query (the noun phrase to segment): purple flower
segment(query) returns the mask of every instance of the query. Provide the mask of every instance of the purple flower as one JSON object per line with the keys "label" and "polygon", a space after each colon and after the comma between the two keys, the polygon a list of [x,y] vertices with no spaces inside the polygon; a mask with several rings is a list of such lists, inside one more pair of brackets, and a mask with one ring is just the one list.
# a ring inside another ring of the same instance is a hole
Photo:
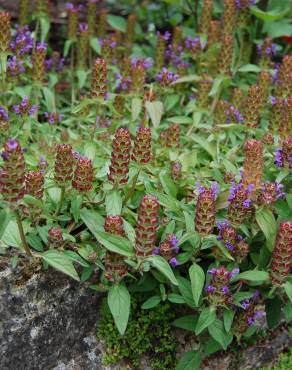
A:
{"label": "purple flower", "polygon": [[171,234],[170,239],[169,237],[169,241],[172,247],[176,248],[179,243],[179,239],[177,238],[175,234]]}
{"label": "purple flower", "polygon": [[38,105],[34,105],[30,104],[29,100],[27,96],[25,96],[21,102],[20,104],[14,106],[13,108],[16,114],[24,117],[25,116],[31,116],[35,114],[38,109]]}
{"label": "purple flower", "polygon": [[277,102],[277,98],[273,96],[269,96],[270,103],[273,105],[275,105]]}
{"label": "purple flower", "polygon": [[142,63],[143,67],[146,69],[150,69],[153,65],[153,60],[150,58],[143,58],[133,57],[131,60],[131,65],[134,67],[138,66],[137,65]]}
{"label": "purple flower", "polygon": [[252,317],[247,317],[247,321],[249,326],[252,326],[254,323],[254,318]]}
{"label": "purple flower", "polygon": [[208,285],[206,289],[207,292],[209,293],[213,293],[217,290],[216,289],[214,286],[210,285]]}
{"label": "purple flower", "polygon": [[17,76],[22,73],[25,72],[25,69],[23,65],[24,63],[24,61],[20,60],[18,60],[16,56],[15,56],[8,58],[7,69],[11,76]]}
{"label": "purple flower", "polygon": [[28,26],[21,27],[17,26],[16,28],[16,32],[14,35],[10,44],[12,51],[16,52],[20,55],[23,55],[28,53],[33,47],[33,38],[32,34],[29,30]]}
{"label": "purple flower", "polygon": [[247,199],[243,201],[243,207],[245,208],[249,208],[251,206],[252,202],[250,199]]}
{"label": "purple flower", "polygon": [[15,150],[18,146],[18,142],[14,139],[9,139],[7,143],[7,146],[9,150]]}
{"label": "purple flower", "polygon": [[48,45],[44,42],[38,42],[36,46],[36,49],[39,50],[46,50],[47,46]]}
{"label": "purple flower", "polygon": [[189,36],[185,39],[185,44],[186,48],[192,51],[196,50],[199,47],[201,49],[205,48],[201,45],[200,41],[200,38],[198,37],[193,38]]}
{"label": "purple flower", "polygon": [[171,258],[169,262],[169,264],[173,267],[177,267],[179,264],[176,258],[174,257],[175,258]]}
{"label": "purple flower", "polygon": [[225,228],[230,226],[230,222],[226,219],[224,219],[224,220],[220,222],[219,220],[216,224],[217,227],[220,231]]}
{"label": "purple flower", "polygon": [[220,189],[219,184],[216,182],[212,182],[211,189],[214,195],[215,200],[216,199],[219,193]]}
{"label": "purple flower", "polygon": [[6,123],[9,119],[8,113],[7,109],[1,106],[0,107],[0,121],[5,121]]}
{"label": "purple flower", "polygon": [[235,247],[229,242],[226,242],[225,245],[226,246],[228,250],[233,251],[234,251]]}
{"label": "purple flower", "polygon": [[157,35],[157,36],[162,38],[166,41],[168,41],[171,37],[171,36],[170,32],[167,31],[163,34],[161,34],[158,30]]}
{"label": "purple flower", "polygon": [[264,310],[257,310],[254,315],[254,319],[256,320],[260,320],[262,317],[266,316],[266,314]]}
{"label": "purple flower", "polygon": [[237,9],[240,10],[247,8],[247,7],[255,5],[257,0],[250,0],[247,2],[240,0],[235,0],[236,6]]}
{"label": "purple flower", "polygon": [[62,119],[62,116],[59,114],[55,112],[50,113],[48,112],[44,112],[44,115],[50,125],[51,124],[60,123]]}
{"label": "purple flower", "polygon": [[87,32],[88,30],[88,25],[85,23],[81,23],[80,22],[79,27],[80,32]]}
{"label": "purple flower", "polygon": [[217,269],[215,268],[213,268],[207,271],[207,273],[211,275],[215,275],[217,273]]}
{"label": "purple flower", "polygon": [[229,289],[228,286],[224,286],[221,288],[221,292],[226,295],[227,294],[229,293]]}
{"label": "purple flower", "polygon": [[238,273],[239,275],[240,269],[238,268],[234,268],[234,270],[233,268],[229,274],[229,278],[231,279],[234,278]]}
{"label": "purple flower", "polygon": [[195,184],[198,192],[200,193],[198,194],[200,194],[204,193],[205,189],[206,188],[202,186],[200,182],[196,182]]}
{"label": "purple flower", "polygon": [[247,309],[250,305],[251,301],[250,303],[250,300],[246,299],[242,301],[241,304],[244,309]]}
{"label": "purple flower", "polygon": [[179,75],[174,73],[170,71],[166,68],[164,67],[161,72],[159,72],[156,76],[157,81],[161,82],[165,85],[168,85],[175,81],[179,78]]}
{"label": "purple flower", "polygon": [[282,167],[284,166],[284,162],[283,153],[282,149],[277,149],[275,153],[275,160],[274,162],[277,167]]}
{"label": "purple flower", "polygon": [[159,255],[160,251],[160,248],[159,247],[155,247],[152,251],[152,255]]}
{"label": "purple flower", "polygon": [[83,7],[82,5],[74,6],[74,4],[70,3],[66,3],[66,9],[70,12],[76,12],[80,11]]}

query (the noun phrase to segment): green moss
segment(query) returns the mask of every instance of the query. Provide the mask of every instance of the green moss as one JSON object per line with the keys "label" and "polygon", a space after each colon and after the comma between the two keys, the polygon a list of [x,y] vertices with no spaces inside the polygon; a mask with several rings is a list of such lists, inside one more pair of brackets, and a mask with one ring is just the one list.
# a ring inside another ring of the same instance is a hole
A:
{"label": "green moss", "polygon": [[267,368],[262,368],[258,370],[287,370],[292,369],[292,349],[290,349],[290,351],[286,353],[283,353],[280,355],[278,364],[274,366],[275,367],[269,369]]}
{"label": "green moss", "polygon": [[118,332],[114,324],[112,317],[104,306],[102,310],[102,318],[98,326],[97,337],[104,341],[106,346],[106,354],[103,359],[104,365],[114,364],[123,360],[130,364],[134,369],[139,367],[142,356],[148,356],[152,369],[169,370],[175,367],[176,340],[172,333],[171,323],[175,317],[175,315],[169,304],[161,305],[150,310],[141,310],[136,303],[132,303],[131,315],[125,335],[121,336]]}

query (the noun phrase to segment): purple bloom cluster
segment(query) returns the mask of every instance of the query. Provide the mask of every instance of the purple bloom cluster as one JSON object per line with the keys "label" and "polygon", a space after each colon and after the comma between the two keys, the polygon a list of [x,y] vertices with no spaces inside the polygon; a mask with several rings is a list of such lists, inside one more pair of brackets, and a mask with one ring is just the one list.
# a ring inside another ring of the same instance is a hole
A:
{"label": "purple bloom cluster", "polygon": [[275,159],[274,164],[278,167],[283,167],[284,165],[284,160],[282,148],[281,150],[280,148],[276,150],[275,155]]}
{"label": "purple bloom cluster", "polygon": [[[275,44],[271,44],[271,46],[266,48],[264,51],[264,54],[267,56],[275,56],[277,52],[277,45]],[[262,49],[263,49],[262,45],[257,44],[259,45],[257,45],[257,50],[259,55],[262,55],[263,51]]]}
{"label": "purple bloom cluster", "polygon": [[6,123],[9,119],[8,113],[7,109],[1,106],[0,107],[0,121],[5,121]]}
{"label": "purple bloom cluster", "polygon": [[47,71],[54,71],[58,73],[61,72],[64,66],[65,60],[66,59],[62,57],[56,62],[53,58],[49,58],[45,60],[45,63]]}
{"label": "purple bloom cluster", "polygon": [[70,3],[66,3],[66,9],[71,12],[76,12],[76,13],[82,9],[84,7],[81,5],[75,6],[74,4]]}
{"label": "purple bloom cluster", "polygon": [[112,120],[108,118],[103,118],[100,116],[96,116],[96,118],[95,122],[96,128],[106,128],[110,126],[112,122]]}
{"label": "purple bloom cluster", "polygon": [[179,240],[175,234],[168,234],[167,237],[166,241],[162,242],[160,245],[160,247],[156,247],[152,250],[152,254],[155,255],[159,255],[159,254],[168,259],[169,264],[173,267],[177,267],[179,264],[175,256],[176,255],[178,254],[180,249],[179,248],[178,243],[179,245]]}
{"label": "purple bloom cluster", "polygon": [[[211,189],[213,193],[215,199],[216,199],[220,191],[220,188],[218,183],[216,182],[212,182],[211,187]],[[201,183],[197,182],[195,183],[197,190],[199,193],[200,194],[204,193],[206,189],[206,187],[202,186]]]}
{"label": "purple bloom cluster", "polygon": [[[239,268],[234,268],[229,272],[228,273],[228,279],[231,279],[235,277],[240,272]],[[218,268],[213,268],[209,270],[208,269],[207,273],[213,276],[214,276],[220,273],[221,271],[221,269],[220,268],[216,269]]]}
{"label": "purple bloom cluster", "polygon": [[136,66],[143,61],[143,66],[145,69],[149,69],[152,68],[153,64],[153,60],[150,58],[146,58],[142,59],[144,58],[133,57],[131,60],[131,64],[134,68]]}
{"label": "purple bloom cluster", "polygon": [[32,34],[29,30],[28,26],[21,27],[17,26],[16,28],[16,32],[10,44],[12,51],[20,53],[18,54],[20,55],[24,55],[30,52],[33,47],[33,38]]}
{"label": "purple bloom cluster", "polygon": [[156,76],[157,81],[161,82],[165,85],[169,85],[171,83],[175,81],[179,78],[179,75],[174,73],[170,71],[166,68],[164,67],[161,72],[159,72]]}
{"label": "purple bloom cluster", "polygon": [[231,122],[242,123],[243,121],[243,117],[239,110],[237,109],[232,105],[224,112],[226,116],[226,119],[225,123],[228,124],[233,123]]}
{"label": "purple bloom cluster", "polygon": [[229,194],[228,201],[231,202],[236,198],[238,192],[244,192],[246,196],[246,199],[244,199],[242,204],[244,208],[248,208],[251,206],[252,202],[252,201],[249,197],[249,196],[252,192],[254,188],[254,186],[253,184],[249,184],[244,190],[242,183],[237,184],[234,182],[232,182],[232,185],[230,189]]}
{"label": "purple bloom cluster", "polygon": [[100,46],[105,46],[105,45],[109,47],[110,49],[114,49],[115,48],[117,44],[116,40],[112,38],[106,39],[101,39],[100,37],[99,42]]}
{"label": "purple bloom cluster", "polygon": [[24,63],[24,61],[20,60],[18,60],[16,56],[13,56],[9,58],[7,64],[7,69],[10,75],[13,76],[17,76],[22,73],[25,72],[25,69],[23,65]]}
{"label": "purple bloom cluster", "polygon": [[1,158],[2,156],[3,160],[8,160],[10,152],[14,150],[18,147],[19,144],[18,144],[17,140],[13,139],[9,139],[6,144],[6,151],[2,151],[1,154]]}
{"label": "purple bloom cluster", "polygon": [[48,163],[44,157],[45,156],[40,156],[38,164],[39,169],[40,167],[40,172],[43,173],[45,173],[46,168],[48,167]]}
{"label": "purple bloom cluster", "polygon": [[118,73],[116,75],[116,79],[118,84],[116,88],[116,92],[119,93],[123,91],[126,92],[128,92],[130,89],[132,82],[131,78],[127,77],[122,77],[122,75]]}
{"label": "purple bloom cluster", "polygon": [[193,38],[189,36],[185,39],[185,44],[186,48],[192,51],[195,51],[199,49],[199,50],[203,50],[205,47],[207,43],[202,44],[200,38],[198,37]]}
{"label": "purple bloom cluster", "polygon": [[240,10],[247,8],[247,7],[255,5],[257,0],[241,1],[243,0],[235,0],[236,7],[239,11]]}
{"label": "purple bloom cluster", "polygon": [[59,114],[55,112],[51,113],[47,112],[44,112],[44,115],[47,120],[49,124],[54,125],[52,124],[60,123],[62,119],[62,115]]}
{"label": "purple bloom cluster", "polygon": [[38,42],[36,45],[36,49],[39,50],[46,50],[47,48],[47,44],[44,42]]}
{"label": "purple bloom cluster", "polygon": [[171,36],[171,33],[167,31],[163,34],[158,31],[157,33],[157,37],[161,37],[166,41],[170,40]]}
{"label": "purple bloom cluster", "polygon": [[178,45],[174,50],[173,45],[169,44],[165,52],[165,57],[174,65],[172,66],[178,67],[185,64],[186,64],[187,67],[187,63],[183,61],[183,47],[182,45]]}
{"label": "purple bloom cluster", "polygon": [[87,32],[88,30],[88,24],[84,23],[80,23],[79,26],[79,31],[82,32]]}
{"label": "purple bloom cluster", "polygon": [[13,108],[16,114],[24,117],[25,116],[31,116],[35,114],[35,113],[38,109],[38,105],[30,104],[29,100],[27,96],[25,96],[22,100],[20,104],[14,106]]}

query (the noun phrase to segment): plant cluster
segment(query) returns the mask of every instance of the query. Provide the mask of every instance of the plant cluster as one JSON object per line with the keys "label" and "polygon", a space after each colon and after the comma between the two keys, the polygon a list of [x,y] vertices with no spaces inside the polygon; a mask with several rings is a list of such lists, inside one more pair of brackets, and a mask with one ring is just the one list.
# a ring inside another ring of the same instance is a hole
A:
{"label": "plant cluster", "polygon": [[0,110],[1,153],[0,166],[0,254],[11,254],[13,265],[26,262],[27,258],[42,261],[45,268],[51,266],[82,282],[90,281],[92,289],[107,292],[107,302],[119,333],[125,334],[130,313],[131,296],[143,295],[142,310],[166,304],[185,308],[190,314],[176,320],[177,326],[195,333],[198,345],[183,355],[176,370],[198,368],[205,357],[255,333],[259,326],[267,325],[271,329],[284,317],[288,322],[292,317],[292,220],[291,170],[292,164],[291,109],[292,61],[288,35],[291,25],[286,17],[291,10],[286,0],[265,2],[266,8],[259,1],[247,0],[202,1],[196,2],[173,1],[166,8],[172,15],[168,27],[156,29],[139,5],[125,18],[111,14],[95,0],[79,5],[68,3],[66,28],[59,31],[64,40],[64,50],[55,50],[50,38],[50,9],[46,0],[36,1],[32,15],[28,11],[28,1],[20,0],[18,25],[12,23],[10,13],[0,12],[1,105]]}

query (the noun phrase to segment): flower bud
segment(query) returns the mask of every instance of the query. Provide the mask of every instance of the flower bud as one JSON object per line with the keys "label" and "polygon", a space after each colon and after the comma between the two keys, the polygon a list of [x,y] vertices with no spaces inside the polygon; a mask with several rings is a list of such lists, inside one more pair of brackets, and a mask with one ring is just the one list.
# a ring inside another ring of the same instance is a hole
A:
{"label": "flower bud", "polygon": [[57,249],[61,247],[63,243],[64,239],[63,241],[62,229],[59,227],[55,227],[48,230],[48,244],[50,249]]}
{"label": "flower bud", "polygon": [[28,13],[28,0],[20,0],[19,3],[19,11],[18,22],[21,27],[22,27],[27,23]]}
{"label": "flower bud", "polygon": [[139,164],[145,164],[151,161],[152,156],[151,145],[151,130],[148,128],[143,127],[139,127],[139,128],[136,135],[132,157],[133,160]]}
{"label": "flower bud", "polygon": [[45,43],[39,42],[36,46],[35,50],[33,51],[32,58],[32,78],[35,83],[42,83],[44,79],[45,73],[45,65],[46,47]]}
{"label": "flower bud", "polygon": [[106,33],[107,25],[107,15],[108,13],[106,9],[102,9],[99,13],[99,16],[97,30],[97,34],[98,38],[103,38]]}
{"label": "flower bud", "polygon": [[275,182],[265,182],[262,186],[260,193],[257,200],[260,205],[264,205],[269,206],[267,205],[272,205],[279,199],[281,199],[285,197],[285,193],[282,191],[283,187],[283,185],[279,183]]}
{"label": "flower bud", "polygon": [[59,144],[57,147],[55,162],[55,173],[54,178],[56,182],[62,186],[66,185],[72,181],[73,173],[74,159],[71,145],[67,144]]}
{"label": "flower bud", "polygon": [[42,172],[40,171],[29,171],[25,176],[25,194],[28,194],[38,199],[42,199],[44,191],[44,176]]}
{"label": "flower bud", "polygon": [[224,8],[223,17],[222,22],[223,20],[223,31],[222,31],[225,36],[228,35],[232,36],[234,32],[235,23],[236,17],[236,12],[235,1],[233,0],[224,0]]}
{"label": "flower bud", "polygon": [[4,146],[4,151],[2,151],[1,155],[4,161],[4,162],[0,171],[0,191],[3,196],[4,200],[11,204],[16,203],[23,198],[24,194],[25,165],[24,157],[23,152],[18,141],[13,139],[9,139]]}
{"label": "flower bud", "polygon": [[236,107],[239,111],[240,109],[241,111],[244,98],[243,91],[239,88],[234,88],[232,92],[232,105]]}
{"label": "flower bud", "polygon": [[89,158],[81,157],[77,162],[72,183],[73,188],[74,188],[80,192],[86,192],[92,189],[93,183],[93,167],[92,162]]}
{"label": "flower bud", "polygon": [[281,98],[286,98],[290,96],[291,95],[292,85],[292,56],[290,55],[285,55],[279,69],[278,76],[276,92],[276,97]]}
{"label": "flower bud", "polygon": [[210,22],[212,18],[213,4],[213,0],[204,0],[203,2],[203,6],[201,16],[200,28],[200,32],[204,34],[208,34],[208,31],[210,26]]}
{"label": "flower bud", "polygon": [[289,135],[291,135],[292,129],[292,96],[287,97],[289,98],[283,100],[283,102],[281,112],[281,117],[278,128],[279,130],[279,134],[280,142],[282,142],[289,138]]}
{"label": "flower bud", "polygon": [[220,39],[220,21],[216,20],[212,20],[210,23],[209,27],[208,36],[208,46],[211,46],[216,43],[219,43]]}
{"label": "flower bud", "polygon": [[11,28],[10,24],[11,18],[11,14],[7,12],[0,12],[0,31],[1,29],[0,36],[0,53],[5,53],[9,52],[10,47],[9,46],[11,38]]}
{"label": "flower bud", "polygon": [[123,184],[127,183],[128,179],[129,164],[131,156],[131,143],[129,130],[125,128],[119,128],[116,132],[112,144],[111,163],[109,169],[110,171],[108,177],[109,181],[116,184]]}
{"label": "flower bud", "polygon": [[94,63],[92,70],[91,91],[91,95],[93,98],[96,97],[105,97],[105,96],[107,92],[107,65],[105,60],[100,58],[97,58]]}
{"label": "flower bud", "polygon": [[234,225],[239,225],[243,223],[247,215],[247,211],[249,210],[252,203],[251,198],[251,193],[255,187],[251,184],[246,187],[241,183],[237,184],[233,183],[231,187],[228,199],[229,203],[228,210],[228,220]]}
{"label": "flower bud", "polygon": [[196,99],[198,107],[202,108],[206,108],[208,107],[209,99],[209,94],[212,87],[212,81],[208,76],[204,76],[205,78],[199,82],[198,90],[197,95],[197,99]]}
{"label": "flower bud", "polygon": [[162,69],[165,63],[165,55],[167,42],[171,36],[169,32],[164,33],[166,34],[161,34],[159,31],[157,34],[156,54],[155,62],[156,68],[158,71]]}
{"label": "flower bud", "polygon": [[180,126],[177,124],[171,124],[166,130],[160,133],[159,142],[160,140],[161,145],[162,145],[169,148],[178,148],[180,145]]}
{"label": "flower bud", "polygon": [[172,163],[171,168],[171,176],[174,181],[177,182],[181,179],[181,172],[182,166],[180,162],[179,161],[175,161],[177,162]]}
{"label": "flower bud", "polygon": [[[106,250],[105,265],[105,276],[109,281],[114,282],[119,282],[127,273],[127,266],[124,262],[124,258],[120,255]],[[106,232],[111,234],[120,236],[125,237],[125,234],[123,225],[123,221],[121,216],[106,216],[104,228]]]}
{"label": "flower bud", "polygon": [[135,34],[136,17],[135,14],[129,14],[127,20],[127,28],[125,38],[125,45],[128,50],[130,50],[132,46],[134,40]]}
{"label": "flower bud", "polygon": [[75,6],[71,3],[67,3],[66,5],[68,18],[68,22],[67,26],[68,32],[68,39],[72,41],[75,41],[77,37],[78,23],[78,12],[80,8],[76,6]]}
{"label": "flower bud", "polygon": [[274,286],[282,285],[286,280],[288,276],[291,271],[292,263],[292,221],[287,221],[281,223],[278,230],[275,247],[273,251],[271,269],[271,279]]}
{"label": "flower bud", "polygon": [[78,50],[78,68],[81,69],[85,69],[87,68],[88,56],[89,50],[88,52],[89,46],[89,32],[88,25],[84,23],[80,23],[82,24],[79,24],[79,29]]}
{"label": "flower bud", "polygon": [[87,8],[87,16],[88,32],[90,37],[92,37],[95,35],[96,21],[97,4],[97,0],[89,0]]}
{"label": "flower bud", "polygon": [[248,91],[248,95],[245,101],[244,119],[246,126],[253,128],[255,128],[258,126],[260,119],[261,112],[263,105],[263,100],[262,91],[259,85],[251,85]]}
{"label": "flower bud", "polygon": [[272,57],[275,56],[276,52],[276,45],[272,43],[272,38],[268,37],[264,40],[264,41],[262,45],[259,45],[257,46],[258,52],[260,56],[260,64],[261,66],[266,68],[270,66],[271,60]]}
{"label": "flower bud", "polygon": [[138,212],[138,218],[136,230],[136,242],[135,244],[136,256],[147,256],[151,254],[156,242],[158,226],[159,226],[159,205],[157,197],[149,195],[146,195],[142,198]]}
{"label": "flower bud", "polygon": [[36,113],[38,109],[38,105],[31,104],[28,97],[26,95],[22,100],[20,104],[14,106],[13,108],[15,113],[18,115],[23,117],[32,116]]}
{"label": "flower bud", "polygon": [[142,94],[144,91],[144,87],[146,75],[145,65],[143,59],[138,59],[134,64],[132,63],[131,77],[132,79],[132,86],[133,92],[137,93],[138,94]]}
{"label": "flower bud", "polygon": [[242,182],[245,187],[253,183],[254,189],[252,190],[256,190],[261,187],[263,172],[263,161],[264,163],[263,154],[263,142],[256,140],[252,139],[246,141],[244,146],[245,156],[243,167]]}
{"label": "flower bud", "polygon": [[262,71],[260,74],[259,84],[260,90],[261,88],[262,95],[261,99],[264,105],[266,104],[268,99],[270,87],[271,85],[271,77],[270,73],[266,71]]}
{"label": "flower bud", "polygon": [[0,107],[0,132],[3,138],[8,131],[9,129],[9,118],[7,109],[1,106]]}
{"label": "flower bud", "polygon": [[212,305],[219,306],[219,305],[223,306],[227,306],[231,304],[233,299],[232,294],[230,290],[230,281],[239,271],[239,269],[234,269],[230,272],[223,266],[217,268],[213,268],[210,270],[208,270],[208,274],[213,275],[211,280],[210,285],[208,285],[206,289],[207,299]]}
{"label": "flower bud", "polygon": [[202,235],[207,235],[212,234],[215,224],[215,203],[216,199],[219,189],[217,183],[213,183],[211,188],[206,188],[197,183],[199,195],[196,207],[195,224],[195,230]]}

